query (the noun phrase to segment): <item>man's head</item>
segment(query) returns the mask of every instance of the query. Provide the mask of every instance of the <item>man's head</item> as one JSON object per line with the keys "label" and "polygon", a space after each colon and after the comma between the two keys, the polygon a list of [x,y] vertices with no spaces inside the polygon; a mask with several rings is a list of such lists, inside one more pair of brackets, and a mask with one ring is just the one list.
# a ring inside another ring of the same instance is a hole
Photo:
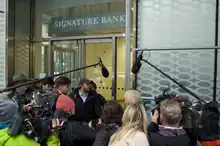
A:
{"label": "man's head", "polygon": [[167,126],[171,126],[178,127],[180,122],[182,118],[182,114],[180,113],[182,113],[181,106],[178,102],[170,99],[169,99],[162,101],[160,104],[160,121],[162,125]]}
{"label": "man's head", "polygon": [[[14,75],[13,78],[13,85],[16,85],[21,84],[27,82],[27,78],[24,73],[22,73],[18,75]],[[24,94],[27,89],[27,86],[22,86],[17,88],[16,87],[16,91],[19,93]]]}
{"label": "man's head", "polygon": [[52,91],[54,84],[53,78],[48,78],[50,79],[46,79],[41,82],[42,86],[42,90],[48,92],[48,91]]}
{"label": "man's head", "polygon": [[90,81],[90,86],[92,90],[96,91],[97,87],[96,83],[94,81]]}
{"label": "man's head", "polygon": [[66,77],[62,76],[63,77],[58,77],[55,81],[55,87],[61,92],[63,93],[61,94],[66,94],[67,95],[69,91],[69,87],[71,83],[70,79]]}
{"label": "man's head", "polygon": [[86,78],[82,78],[79,83],[80,88],[82,92],[87,93],[90,91],[90,80],[89,80]]}

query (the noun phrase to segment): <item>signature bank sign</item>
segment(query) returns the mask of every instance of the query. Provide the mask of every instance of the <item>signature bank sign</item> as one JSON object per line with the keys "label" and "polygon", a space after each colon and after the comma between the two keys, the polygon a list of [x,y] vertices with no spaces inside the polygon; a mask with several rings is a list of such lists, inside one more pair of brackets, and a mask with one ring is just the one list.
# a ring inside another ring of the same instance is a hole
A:
{"label": "signature bank sign", "polygon": [[52,18],[49,24],[49,35],[54,36],[60,35],[64,33],[72,33],[72,35],[77,34],[82,34],[86,32],[94,30],[107,29],[120,28],[124,28],[125,26],[125,13],[123,12],[105,12],[105,13],[82,16],[70,17],[72,16],[65,17],[63,16]]}

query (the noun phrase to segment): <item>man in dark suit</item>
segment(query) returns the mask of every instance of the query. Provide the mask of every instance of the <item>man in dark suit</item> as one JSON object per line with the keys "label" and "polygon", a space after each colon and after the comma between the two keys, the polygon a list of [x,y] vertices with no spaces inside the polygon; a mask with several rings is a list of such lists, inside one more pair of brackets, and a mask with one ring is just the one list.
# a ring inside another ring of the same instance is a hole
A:
{"label": "man in dark suit", "polygon": [[82,78],[79,83],[79,87],[75,89],[74,90],[72,96],[73,99],[76,105],[75,110],[75,115],[79,121],[85,122],[89,122],[92,120],[97,119],[100,117],[101,113],[101,108],[100,101],[98,95],[95,91],[91,90],[90,85],[90,80],[86,79],[87,78]]}

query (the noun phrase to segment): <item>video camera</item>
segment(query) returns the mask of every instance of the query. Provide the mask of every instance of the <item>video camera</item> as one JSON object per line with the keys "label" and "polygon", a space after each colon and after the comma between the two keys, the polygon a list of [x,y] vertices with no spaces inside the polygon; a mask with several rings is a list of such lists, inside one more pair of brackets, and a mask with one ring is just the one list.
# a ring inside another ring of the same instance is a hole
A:
{"label": "video camera", "polygon": [[[170,92],[170,87],[169,87],[165,89],[161,95],[157,96],[154,98],[155,102],[157,105],[158,106],[151,111],[152,115],[154,115],[156,109],[159,113],[159,116],[157,120],[157,123],[160,124],[160,103],[165,100],[168,99],[170,99],[176,101],[180,103],[182,107],[182,112],[186,111],[185,110],[184,106],[185,107],[190,107],[191,105],[190,101],[186,99],[181,97],[177,97],[176,93],[172,92]],[[183,115],[185,115],[184,112]]]}
{"label": "video camera", "polygon": [[37,98],[41,98],[41,103],[44,103],[42,104],[38,104],[34,102],[30,104],[24,106],[19,113],[15,114],[13,118],[14,118],[13,122],[10,123],[8,127],[8,133],[13,136],[15,136],[19,134],[23,134],[28,137],[34,139],[36,142],[41,143],[50,135],[52,128],[52,116],[53,114],[49,104],[49,102],[45,94],[37,93],[39,94],[35,94],[35,98],[37,95]]}

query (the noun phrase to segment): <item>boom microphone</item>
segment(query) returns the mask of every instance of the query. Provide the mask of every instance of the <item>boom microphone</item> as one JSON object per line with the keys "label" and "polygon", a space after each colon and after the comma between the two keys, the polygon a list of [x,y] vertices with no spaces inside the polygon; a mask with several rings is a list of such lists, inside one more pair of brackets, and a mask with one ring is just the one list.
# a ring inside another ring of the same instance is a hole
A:
{"label": "boom microphone", "polygon": [[132,68],[132,72],[133,74],[137,74],[139,71],[142,65],[141,60],[142,62],[143,56],[143,50],[140,55],[139,55],[137,59],[133,64]]}
{"label": "boom microphone", "polygon": [[109,72],[105,66],[104,65],[101,58],[99,56],[99,64],[101,68],[101,72],[103,76],[103,77],[108,78],[109,76]]}

